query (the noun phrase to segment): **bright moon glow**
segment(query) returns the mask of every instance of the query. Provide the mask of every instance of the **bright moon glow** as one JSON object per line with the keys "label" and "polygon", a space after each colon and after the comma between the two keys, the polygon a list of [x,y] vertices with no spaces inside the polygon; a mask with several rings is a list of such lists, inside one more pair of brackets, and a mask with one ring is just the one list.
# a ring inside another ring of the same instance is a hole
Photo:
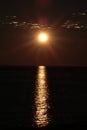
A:
{"label": "bright moon glow", "polygon": [[38,38],[40,42],[45,42],[49,39],[48,38],[47,34],[43,33],[42,33],[40,34],[39,34]]}

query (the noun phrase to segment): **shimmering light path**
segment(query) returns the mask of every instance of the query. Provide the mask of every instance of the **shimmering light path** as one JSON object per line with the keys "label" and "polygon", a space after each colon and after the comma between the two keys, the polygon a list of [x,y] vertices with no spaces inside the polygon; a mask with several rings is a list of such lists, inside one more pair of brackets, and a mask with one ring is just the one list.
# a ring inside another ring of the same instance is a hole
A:
{"label": "shimmering light path", "polygon": [[35,92],[36,90],[35,97],[35,104],[34,115],[35,113],[34,118],[34,122],[37,127],[41,127],[46,126],[49,124],[49,116],[48,112],[49,106],[48,97],[49,99],[48,91],[47,76],[46,71],[46,67],[44,66],[39,66],[38,69],[37,77],[36,82],[36,88]]}

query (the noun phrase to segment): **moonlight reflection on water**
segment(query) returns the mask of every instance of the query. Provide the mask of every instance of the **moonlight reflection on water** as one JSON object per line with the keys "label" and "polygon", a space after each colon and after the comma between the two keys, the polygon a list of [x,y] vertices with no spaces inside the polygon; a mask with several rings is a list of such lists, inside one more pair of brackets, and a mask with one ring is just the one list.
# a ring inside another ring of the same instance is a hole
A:
{"label": "moonlight reflection on water", "polygon": [[49,107],[48,98],[49,98],[48,93],[48,87],[47,80],[46,67],[44,66],[39,66],[38,69],[36,83],[35,98],[35,102],[34,117],[34,122],[37,127],[41,127],[46,126],[49,124],[49,116],[48,111]]}

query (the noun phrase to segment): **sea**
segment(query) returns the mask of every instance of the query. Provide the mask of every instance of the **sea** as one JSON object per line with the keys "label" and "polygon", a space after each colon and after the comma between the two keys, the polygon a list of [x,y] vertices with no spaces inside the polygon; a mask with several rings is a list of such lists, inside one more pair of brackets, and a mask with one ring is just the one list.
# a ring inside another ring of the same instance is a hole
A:
{"label": "sea", "polygon": [[40,129],[46,128],[65,127],[75,125],[79,126],[81,125],[86,126],[87,122],[87,67],[74,67],[69,66],[65,67],[55,66],[46,66],[40,65],[42,66],[0,66],[0,127],[7,128],[11,127],[24,128],[42,128]]}

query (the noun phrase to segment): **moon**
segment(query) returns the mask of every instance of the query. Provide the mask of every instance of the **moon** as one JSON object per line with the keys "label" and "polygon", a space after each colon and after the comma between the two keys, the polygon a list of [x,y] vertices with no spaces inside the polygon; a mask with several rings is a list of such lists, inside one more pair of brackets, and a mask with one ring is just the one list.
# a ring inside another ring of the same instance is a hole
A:
{"label": "moon", "polygon": [[40,43],[46,43],[48,40],[48,35],[45,33],[41,33],[38,35],[38,39]]}

